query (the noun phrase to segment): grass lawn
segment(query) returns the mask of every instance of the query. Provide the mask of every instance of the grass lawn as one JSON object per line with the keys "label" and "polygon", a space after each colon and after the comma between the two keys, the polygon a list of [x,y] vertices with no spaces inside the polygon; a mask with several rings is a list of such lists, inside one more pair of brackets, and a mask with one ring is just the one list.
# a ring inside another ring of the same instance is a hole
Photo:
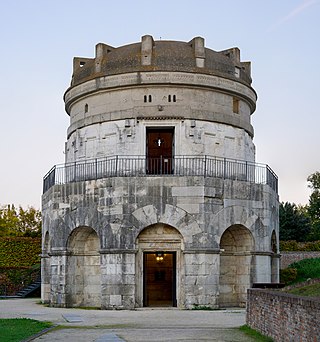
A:
{"label": "grass lawn", "polygon": [[23,340],[31,336],[36,334],[41,331],[52,326],[52,324],[47,322],[40,322],[35,320],[23,318],[17,319],[0,319],[0,331],[1,339],[0,337],[1,342],[18,342]]}
{"label": "grass lawn", "polygon": [[301,296],[320,297],[320,283],[315,283],[317,284],[308,285],[301,287],[294,288],[285,292],[289,293]]}
{"label": "grass lawn", "polygon": [[259,332],[253,329],[252,329],[246,325],[244,325],[239,328],[241,332],[243,332],[248,336],[254,339],[255,341],[260,342],[274,342],[272,341],[274,340],[269,337],[263,335]]}
{"label": "grass lawn", "polygon": [[306,259],[293,263],[289,266],[289,268],[293,268],[297,270],[297,277],[294,281],[293,283],[297,283],[305,281],[308,279],[320,278],[320,258],[309,258],[311,259]]}
{"label": "grass lawn", "polygon": [[283,288],[284,292],[293,294],[295,295],[313,297],[320,297],[320,283],[310,284],[302,284],[300,285],[298,284],[306,281],[310,279],[320,279],[320,258],[312,258],[306,259],[290,264],[288,268],[289,269],[291,268],[297,270],[296,279],[288,283],[288,285],[293,285],[293,288],[289,289]]}

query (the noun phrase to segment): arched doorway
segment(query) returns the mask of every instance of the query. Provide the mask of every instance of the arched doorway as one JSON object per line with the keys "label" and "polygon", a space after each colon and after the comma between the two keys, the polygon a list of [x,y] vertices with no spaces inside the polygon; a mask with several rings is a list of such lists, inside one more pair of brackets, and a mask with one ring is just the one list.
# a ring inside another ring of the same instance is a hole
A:
{"label": "arched doorway", "polygon": [[182,235],[174,228],[165,224],[155,224],[143,230],[139,235],[136,241],[136,245],[138,249],[136,270],[137,290],[136,296],[137,300],[137,306],[165,307],[176,306],[181,302],[181,295],[180,286],[183,275],[182,266],[182,256],[181,251],[183,248]]}
{"label": "arched doorway", "polygon": [[89,227],[78,227],[70,234],[67,245],[68,254],[67,271],[67,283],[66,290],[67,294],[66,305],[70,307],[86,306],[93,307],[101,307],[101,282],[100,259],[99,251],[100,247],[99,239],[95,230]]}
{"label": "arched doorway", "polygon": [[251,253],[254,245],[251,233],[248,229],[240,225],[233,225],[226,230],[221,236],[220,245],[221,252],[220,259],[220,283],[219,306],[223,307],[244,306],[246,302],[246,290],[250,287],[251,261],[252,258]]}

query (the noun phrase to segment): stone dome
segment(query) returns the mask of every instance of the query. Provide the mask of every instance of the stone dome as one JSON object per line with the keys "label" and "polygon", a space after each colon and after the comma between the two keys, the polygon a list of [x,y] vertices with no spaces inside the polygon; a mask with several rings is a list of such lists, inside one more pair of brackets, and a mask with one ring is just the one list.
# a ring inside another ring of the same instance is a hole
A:
{"label": "stone dome", "polygon": [[[117,48],[101,43],[96,45],[96,54],[95,58],[82,58],[76,57],[74,60],[74,70],[71,87],[97,77],[114,75],[133,72],[160,71],[171,71],[194,73],[199,73],[218,76],[236,80],[247,85],[251,86],[250,62],[240,62],[240,51],[237,47],[218,52],[204,47],[204,39],[200,37],[196,37],[189,42],[175,41],[166,41],[162,40],[154,41],[151,36],[143,36],[141,42],[122,46]],[[150,60],[146,63],[144,59]]]}

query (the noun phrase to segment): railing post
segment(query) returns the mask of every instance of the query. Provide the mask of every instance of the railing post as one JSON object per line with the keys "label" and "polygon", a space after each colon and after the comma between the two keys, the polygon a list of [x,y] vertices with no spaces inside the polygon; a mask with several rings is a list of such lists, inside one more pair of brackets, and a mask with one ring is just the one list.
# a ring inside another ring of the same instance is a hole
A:
{"label": "railing post", "polygon": [[223,175],[223,179],[226,179],[226,164],[227,162],[225,157],[224,159],[224,168]]}
{"label": "railing post", "polygon": [[204,177],[206,177],[207,171],[206,172],[207,166],[207,155],[205,155],[204,164]]}
{"label": "railing post", "polygon": [[246,181],[249,181],[248,176],[248,163],[246,160],[245,165],[245,175],[246,179],[245,177]]}
{"label": "railing post", "polygon": [[97,157],[95,160],[95,178],[97,181],[98,177],[98,173],[97,166],[98,168],[97,163]]}
{"label": "railing post", "polygon": [[115,176],[118,176],[118,154],[116,157],[116,163],[115,172]]}

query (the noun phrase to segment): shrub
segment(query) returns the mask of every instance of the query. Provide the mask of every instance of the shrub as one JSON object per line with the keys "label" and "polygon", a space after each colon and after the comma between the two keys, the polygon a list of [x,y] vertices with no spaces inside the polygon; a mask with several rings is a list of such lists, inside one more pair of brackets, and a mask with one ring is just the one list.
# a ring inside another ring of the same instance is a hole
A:
{"label": "shrub", "polygon": [[288,285],[294,282],[297,278],[297,273],[298,275],[297,269],[289,267],[281,270],[280,271],[280,279],[281,283],[286,283],[284,284]]}
{"label": "shrub", "polygon": [[294,240],[289,240],[291,241],[280,241],[280,251],[320,251],[320,241],[304,242],[298,242]]}
{"label": "shrub", "polygon": [[300,282],[305,281],[308,279],[320,278],[320,258],[308,258],[310,259],[306,259],[296,262],[293,263],[288,267],[297,271],[297,275],[296,282]]}

